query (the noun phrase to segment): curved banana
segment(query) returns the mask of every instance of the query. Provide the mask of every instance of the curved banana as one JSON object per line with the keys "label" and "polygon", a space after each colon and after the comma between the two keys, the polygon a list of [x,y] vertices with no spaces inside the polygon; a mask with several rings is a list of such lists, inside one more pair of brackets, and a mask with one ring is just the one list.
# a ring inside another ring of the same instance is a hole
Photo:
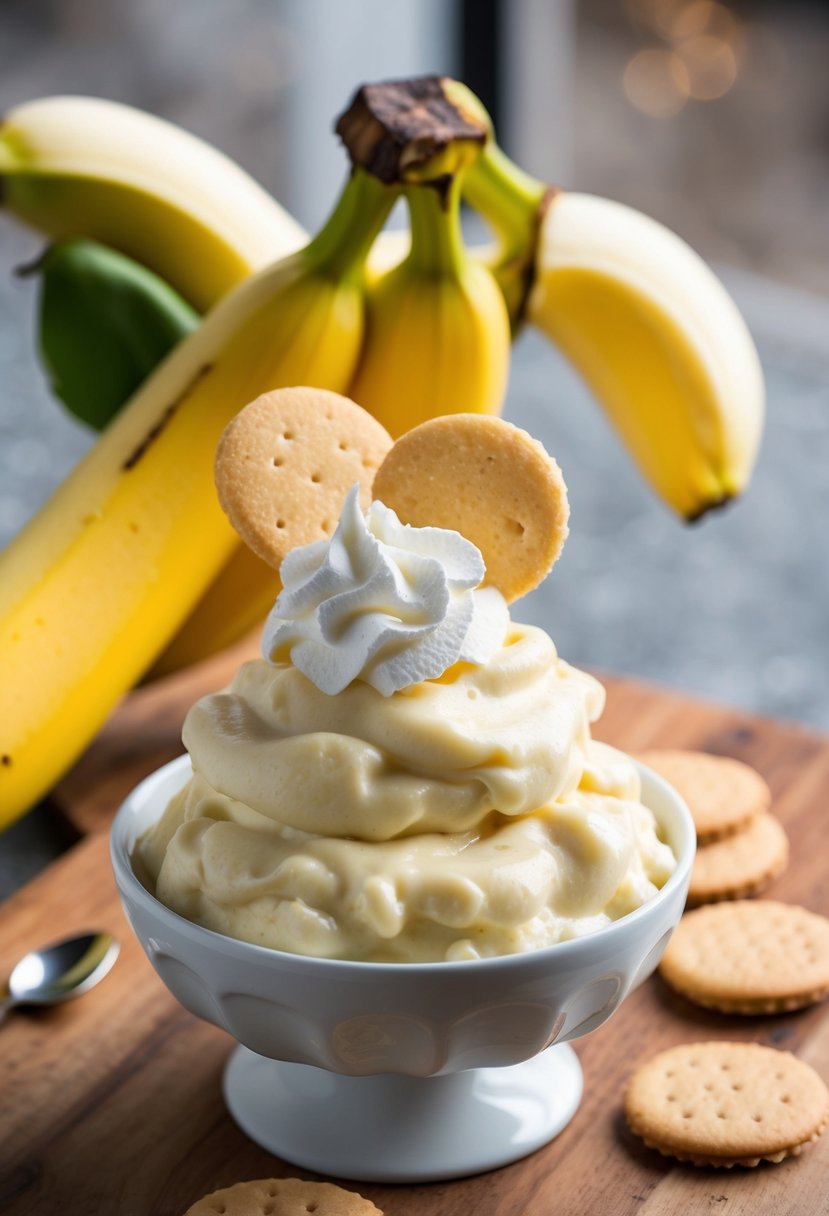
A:
{"label": "curved banana", "polygon": [[[756,349],[737,308],[715,275],[688,245],[662,225],[629,207],[593,196],[558,191],[530,177],[509,160],[491,137],[466,176],[463,193],[491,224],[500,243],[492,267],[510,309],[514,329],[527,319],[558,345],[590,385],[652,489],[684,519],[691,521],[739,494],[748,483],[761,439],[764,411],[763,378]],[[447,82],[447,95],[463,108],[468,93]]]}
{"label": "curved banana", "polygon": [[679,515],[690,521],[739,494],[748,482],[760,442],[764,408],[763,377],[754,343],[736,306],[713,272],[687,244],[659,223],[619,203],[578,193],[560,193],[553,198],[541,223],[535,266],[535,282],[527,301],[526,318],[550,337],[576,366],[595,393],[649,484]]}
{"label": "curved banana", "polygon": [[307,239],[302,227],[252,178],[223,153],[175,125],[129,106],[97,98],[57,96],[27,102],[9,111],[0,123],[0,198],[4,207],[29,225],[52,237],[85,236],[121,251],[161,276],[199,311],[205,311],[249,274],[302,247]]}
{"label": "curved banana", "polygon": [[44,792],[90,740],[115,702],[139,677],[188,614],[238,542],[219,506],[212,479],[214,449],[225,424],[244,404],[264,390],[304,382],[343,391],[353,375],[363,334],[362,260],[395,199],[395,192],[359,171],[352,176],[331,219],[310,245],[241,285],[213,310],[199,329],[180,344],[135,395],[42,510],[0,557],[0,823],[13,819]]}

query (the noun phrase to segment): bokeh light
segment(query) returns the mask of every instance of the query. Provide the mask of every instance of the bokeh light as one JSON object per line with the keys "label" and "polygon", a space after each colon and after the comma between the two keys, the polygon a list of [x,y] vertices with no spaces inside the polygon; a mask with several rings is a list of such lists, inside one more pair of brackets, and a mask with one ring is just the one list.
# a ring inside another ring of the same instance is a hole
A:
{"label": "bokeh light", "polygon": [[735,14],[722,4],[712,0],[694,0],[683,4],[673,15],[667,32],[670,39],[676,42],[704,34],[712,36],[732,44],[740,38],[741,24]]}
{"label": "bokeh light", "polygon": [[661,48],[646,48],[634,55],[625,68],[623,86],[628,100],[641,112],[654,118],[667,118],[675,116],[684,107],[690,95],[690,80],[687,67],[675,53]]}
{"label": "bokeh light", "polygon": [[633,23],[647,29],[662,40],[663,45],[646,47],[631,57],[624,71],[623,88],[630,103],[641,112],[651,117],[664,118],[676,116],[689,101],[712,102],[724,96],[735,86],[747,50],[744,24],[726,5],[715,0],[626,0],[626,9]]}
{"label": "bokeh light", "polygon": [[674,54],[684,64],[688,75],[690,96],[696,100],[709,101],[722,97],[731,89],[737,78],[737,63],[735,54],[728,42],[709,34],[702,34],[683,39],[678,45]]}

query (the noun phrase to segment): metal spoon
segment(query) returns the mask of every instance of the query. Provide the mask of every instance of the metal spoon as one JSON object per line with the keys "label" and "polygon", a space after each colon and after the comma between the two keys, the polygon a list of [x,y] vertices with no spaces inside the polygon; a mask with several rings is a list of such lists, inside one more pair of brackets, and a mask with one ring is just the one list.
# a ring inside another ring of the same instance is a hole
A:
{"label": "metal spoon", "polygon": [[0,1022],[15,1005],[48,1005],[58,1003],[86,992],[101,980],[113,966],[120,949],[119,943],[108,933],[91,933],[54,943],[40,950],[29,953],[16,964],[9,979],[7,995],[0,997]]}

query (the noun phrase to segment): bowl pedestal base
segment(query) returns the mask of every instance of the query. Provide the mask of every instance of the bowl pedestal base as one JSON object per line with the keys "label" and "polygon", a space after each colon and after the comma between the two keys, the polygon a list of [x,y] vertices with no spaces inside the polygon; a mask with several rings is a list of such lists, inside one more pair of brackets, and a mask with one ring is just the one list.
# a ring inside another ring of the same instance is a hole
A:
{"label": "bowl pedestal base", "polygon": [[361,1077],[343,1076],[311,1066],[266,1059],[239,1045],[233,1052],[224,1071],[224,1095],[233,1119],[257,1144],[286,1161],[312,1171],[362,1182],[416,1183],[461,1177],[493,1169],[524,1157],[554,1138],[571,1121],[582,1095],[582,1071],[573,1049],[562,1043],[519,1065],[477,1069],[424,1078],[385,1074]]}

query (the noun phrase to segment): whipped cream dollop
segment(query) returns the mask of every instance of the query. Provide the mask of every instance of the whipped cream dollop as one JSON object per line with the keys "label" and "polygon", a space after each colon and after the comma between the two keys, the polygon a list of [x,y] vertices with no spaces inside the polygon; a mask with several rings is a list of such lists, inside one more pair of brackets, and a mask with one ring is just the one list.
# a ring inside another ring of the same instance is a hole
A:
{"label": "whipped cream dollop", "polygon": [[486,664],[501,647],[510,620],[506,602],[495,588],[479,588],[486,569],[479,549],[459,533],[436,527],[416,527],[402,524],[393,510],[375,500],[364,516],[359,504],[359,487],[355,485],[347,496],[336,531],[329,540],[312,543],[289,552],[280,569],[283,588],[266,622],[262,646],[264,657],[273,663],[290,663],[326,695],[337,695],[359,678],[386,697],[418,683],[439,678],[458,661]]}

